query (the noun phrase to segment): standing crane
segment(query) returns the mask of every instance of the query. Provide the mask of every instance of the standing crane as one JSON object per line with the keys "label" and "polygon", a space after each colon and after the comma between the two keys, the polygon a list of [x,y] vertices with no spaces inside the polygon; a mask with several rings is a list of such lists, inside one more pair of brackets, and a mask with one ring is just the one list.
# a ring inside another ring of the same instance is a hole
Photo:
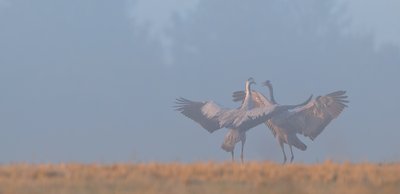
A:
{"label": "standing crane", "polygon": [[[292,110],[281,111],[280,113],[273,116],[264,123],[268,126],[277,140],[280,146],[284,156],[283,164],[287,160],[284,148],[284,143],[288,144],[291,152],[291,163],[294,158],[292,147],[293,146],[303,151],[308,147],[297,137],[297,134],[301,134],[313,140],[320,134],[331,121],[339,116],[339,115],[347,105],[348,101],[346,100],[345,91],[336,91],[323,96],[319,96],[311,101],[312,96],[309,98],[310,100],[302,106]],[[274,97],[272,85],[270,81],[267,81],[262,84],[268,87],[270,95],[270,100],[258,92],[253,90],[254,96],[259,96],[259,98],[253,98],[254,103],[260,107],[265,106],[278,105]],[[243,91],[238,91],[233,93],[233,101],[242,101],[243,97]],[[264,104],[265,101],[271,104]]]}

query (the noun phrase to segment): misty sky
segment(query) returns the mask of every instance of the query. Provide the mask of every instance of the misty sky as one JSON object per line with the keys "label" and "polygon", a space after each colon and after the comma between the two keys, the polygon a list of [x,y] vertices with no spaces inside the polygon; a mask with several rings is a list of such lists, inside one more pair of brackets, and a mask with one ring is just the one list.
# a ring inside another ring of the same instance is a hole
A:
{"label": "misty sky", "polygon": [[[213,100],[227,107],[240,106],[231,101],[231,92],[243,89],[245,80],[253,76],[259,83],[268,79],[272,81],[277,101],[283,104],[292,104],[304,101],[310,94],[321,95],[337,90],[347,90],[350,102],[349,107],[313,141],[300,137],[308,147],[305,152],[294,149],[295,162],[317,162],[327,160],[388,162],[400,160],[398,116],[400,93],[398,89],[400,66],[400,2],[395,0],[332,0],[322,1],[276,0],[251,2],[215,0],[134,0],[104,1],[0,0],[0,154],[0,163],[21,162],[81,162],[180,161],[184,162],[213,160],[220,161],[230,160],[230,155],[220,148],[226,129],[210,134],[194,122],[173,110],[174,98],[184,97],[194,100]],[[244,159],[282,161],[282,155],[278,144],[266,126],[258,126],[248,132]],[[267,93],[259,84],[254,88]]]}

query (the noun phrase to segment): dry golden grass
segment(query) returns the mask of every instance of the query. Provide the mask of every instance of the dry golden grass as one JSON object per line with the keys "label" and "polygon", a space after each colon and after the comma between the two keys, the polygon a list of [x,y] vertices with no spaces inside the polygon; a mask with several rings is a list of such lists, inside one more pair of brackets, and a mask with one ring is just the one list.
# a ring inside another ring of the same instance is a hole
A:
{"label": "dry golden grass", "polygon": [[113,193],[117,194],[132,193],[150,194],[155,193],[169,193],[173,194],[188,193],[249,193],[253,194],[260,193],[305,193],[309,194],[318,193],[400,193],[400,164],[381,164],[361,163],[357,164],[347,163],[339,164],[328,161],[323,163],[314,165],[298,164],[284,165],[266,162],[250,162],[243,165],[236,163],[203,163],[183,164],[177,163],[163,164],[159,163],[103,165],[91,164],[42,164],[38,165],[22,164],[16,164],[0,166],[0,194],[19,194],[54,193],[61,194],[72,193],[77,194],[81,193],[90,194]]}

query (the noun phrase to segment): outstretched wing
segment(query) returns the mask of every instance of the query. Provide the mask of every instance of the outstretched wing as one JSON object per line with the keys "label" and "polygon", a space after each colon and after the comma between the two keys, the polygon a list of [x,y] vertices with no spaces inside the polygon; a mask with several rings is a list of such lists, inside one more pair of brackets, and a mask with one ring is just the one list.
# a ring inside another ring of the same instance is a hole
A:
{"label": "outstretched wing", "polygon": [[246,130],[250,129],[256,126],[265,122],[272,117],[275,113],[280,107],[276,105],[273,105],[269,106],[257,107],[250,110],[245,113],[245,117],[246,119],[241,122],[239,127]]}
{"label": "outstretched wing", "polygon": [[219,129],[224,127],[229,128],[240,129],[244,129],[246,130],[256,126],[264,122],[269,119],[273,112],[276,106],[268,107],[257,107],[249,110],[240,108],[238,109],[228,109],[222,108],[215,103],[211,101],[201,102],[192,101],[184,98],[178,98],[175,103],[176,103],[175,109],[180,112],[187,117],[191,119],[199,124],[204,128],[211,133]]}
{"label": "outstretched wing", "polygon": [[[261,93],[255,90],[252,90],[252,99],[255,106],[256,107],[273,106],[273,103]],[[234,93],[233,91],[232,97],[234,102],[238,102],[239,101],[243,103],[245,96],[245,92],[243,91],[235,91]]]}
{"label": "outstretched wing", "polygon": [[306,105],[293,110],[291,116],[287,120],[287,125],[299,133],[309,137],[313,140],[317,137],[332,120],[339,116],[339,115],[347,105],[345,104],[350,101],[344,100],[348,97],[345,95],[345,91],[338,91],[330,93],[324,96],[320,96],[313,100],[312,100]]}
{"label": "outstretched wing", "polygon": [[175,106],[176,110],[180,112],[187,117],[191,119],[199,124],[204,128],[211,133],[223,127],[224,126],[221,126],[218,118],[222,111],[224,110],[221,108],[216,104],[211,101],[201,102],[192,101],[184,98],[179,98],[175,100],[176,105]]}

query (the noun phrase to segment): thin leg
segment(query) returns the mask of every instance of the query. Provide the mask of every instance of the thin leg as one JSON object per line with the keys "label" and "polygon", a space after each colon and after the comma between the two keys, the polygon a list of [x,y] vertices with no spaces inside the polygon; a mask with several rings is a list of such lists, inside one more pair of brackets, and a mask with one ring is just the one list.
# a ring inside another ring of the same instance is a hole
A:
{"label": "thin leg", "polygon": [[281,149],[283,153],[284,159],[283,164],[285,164],[287,160],[284,148],[283,141],[280,139],[278,139],[278,141],[280,145]]}
{"label": "thin leg", "polygon": [[234,151],[232,150],[231,152],[232,162],[234,162]]}
{"label": "thin leg", "polygon": [[244,147],[245,141],[242,141],[241,154],[241,163],[244,163],[244,158],[243,160],[244,157],[244,153],[243,155],[244,149]]}
{"label": "thin leg", "polygon": [[291,161],[290,161],[292,164],[294,157],[292,149],[292,145],[289,145],[291,154]]}

